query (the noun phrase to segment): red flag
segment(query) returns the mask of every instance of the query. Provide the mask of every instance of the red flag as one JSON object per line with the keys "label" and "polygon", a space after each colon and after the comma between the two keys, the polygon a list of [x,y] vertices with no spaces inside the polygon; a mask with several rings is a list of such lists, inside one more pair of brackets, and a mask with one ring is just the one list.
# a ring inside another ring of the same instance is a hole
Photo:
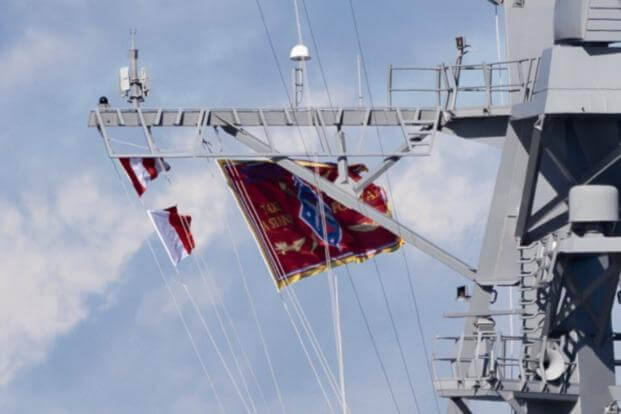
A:
{"label": "red flag", "polygon": [[140,197],[146,190],[148,181],[151,181],[157,178],[162,169],[167,171],[171,168],[163,159],[149,158],[119,158],[119,161],[123,167],[130,181]]}
{"label": "red flag", "polygon": [[178,214],[176,205],[164,210],[146,210],[153,223],[157,233],[165,248],[173,265],[177,265],[180,260],[188,256],[194,248],[195,244],[190,230],[191,220],[191,216],[182,216]]}
{"label": "red flag", "polygon": [[[287,285],[325,270],[327,257],[333,267],[350,262],[361,262],[379,253],[393,251],[399,248],[404,241],[356,211],[344,206],[324,194],[319,195],[312,183],[307,183],[276,164],[269,162],[220,160],[219,164],[234,194],[279,289]],[[378,185],[370,184],[359,197],[381,212],[389,214],[389,210],[385,193]],[[338,175],[336,164],[300,163],[324,178],[334,182]],[[364,165],[349,166],[349,177],[356,182],[361,178],[359,174],[367,169]]]}

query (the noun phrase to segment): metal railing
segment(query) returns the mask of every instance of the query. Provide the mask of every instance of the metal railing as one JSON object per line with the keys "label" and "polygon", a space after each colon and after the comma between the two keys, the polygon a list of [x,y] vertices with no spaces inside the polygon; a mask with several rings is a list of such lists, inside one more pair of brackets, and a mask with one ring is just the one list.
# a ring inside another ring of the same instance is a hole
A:
{"label": "metal railing", "polygon": [[[479,333],[478,335],[468,336],[459,336],[437,337],[436,340],[450,341],[457,347],[454,356],[446,357],[433,357],[434,376],[436,380],[442,378],[438,373],[440,363],[448,364],[451,372],[450,378],[460,382],[468,380],[479,381],[488,381],[492,379],[518,379],[512,378],[512,373],[519,372],[519,369],[511,369],[511,367],[518,368],[521,363],[520,359],[512,356],[508,351],[510,342],[515,341],[520,342],[523,338],[506,336],[498,334],[487,334]],[[475,351],[473,356],[465,357],[462,353],[465,343],[475,343]]]}
{"label": "metal railing", "polygon": [[[387,79],[387,93],[389,106],[393,107],[394,93],[412,93],[433,94],[436,107],[449,111],[457,110],[458,99],[465,98],[465,93],[477,93],[483,96],[483,102],[477,106],[488,108],[498,105],[508,106],[513,97],[517,93],[521,102],[528,102],[532,97],[540,57],[510,61],[469,65],[446,65],[442,64],[435,67],[420,67],[398,66],[389,65]],[[415,86],[400,86],[397,77],[404,73],[423,76],[431,74],[432,81],[428,81],[423,87]],[[517,82],[509,81],[513,74],[517,75]],[[495,97],[500,97],[500,102],[496,102]]]}
{"label": "metal railing", "polygon": [[[511,343],[521,344],[527,339],[523,336],[510,336],[497,333],[481,333],[470,336],[451,336],[435,337],[439,341],[447,341],[453,344],[455,349],[452,356],[442,357],[433,356],[433,370],[434,380],[443,380],[448,379],[453,380],[458,384],[462,384],[466,381],[483,382],[494,382],[506,380],[515,381],[523,381],[530,377],[531,371],[534,366],[539,367],[540,360],[535,358],[530,359],[525,357],[519,350],[516,356],[510,351],[512,348]],[[475,353],[471,356],[465,357],[462,351],[467,343],[474,343]],[[444,368],[450,368],[450,376],[438,374],[442,367],[438,364],[444,364]],[[533,342],[543,342],[541,338],[527,340]],[[557,339],[547,338],[548,342],[558,342]]]}

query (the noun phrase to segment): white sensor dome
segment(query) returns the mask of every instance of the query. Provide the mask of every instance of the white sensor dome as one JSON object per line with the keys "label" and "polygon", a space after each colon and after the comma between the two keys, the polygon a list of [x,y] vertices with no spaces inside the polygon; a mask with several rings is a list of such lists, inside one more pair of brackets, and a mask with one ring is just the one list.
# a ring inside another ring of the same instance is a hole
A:
{"label": "white sensor dome", "polygon": [[308,49],[305,45],[301,44],[297,44],[299,45],[294,46],[291,51],[290,54],[290,59],[294,61],[306,61],[311,59],[310,53]]}

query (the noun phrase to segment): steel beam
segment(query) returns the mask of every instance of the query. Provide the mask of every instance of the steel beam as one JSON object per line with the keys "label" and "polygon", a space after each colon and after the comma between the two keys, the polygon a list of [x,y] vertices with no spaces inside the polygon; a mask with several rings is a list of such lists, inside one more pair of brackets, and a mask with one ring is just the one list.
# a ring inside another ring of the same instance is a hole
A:
{"label": "steel beam", "polygon": [[472,414],[472,412],[462,398],[450,398],[449,400],[448,413],[451,414]]}
{"label": "steel beam", "polygon": [[521,406],[515,397],[515,393],[508,391],[498,391],[498,395],[508,404],[509,404],[515,414],[526,414],[526,410]]}
{"label": "steel beam", "polygon": [[565,314],[556,316],[557,320],[556,320],[552,329],[553,330],[560,326],[582,307],[583,304],[590,299],[597,290],[607,282],[608,282],[614,277],[619,277],[619,271],[621,271],[621,265],[616,258],[614,263],[603,272],[599,277],[589,284],[589,286],[581,292],[574,291],[573,294],[574,299],[573,304],[574,308],[570,310]]}
{"label": "steel beam", "polygon": [[516,237],[522,238],[527,228],[528,221],[530,217],[532,209],[536,191],[542,152],[542,139],[544,124],[544,117],[540,115],[534,126],[530,145],[528,165],[526,172],[526,177],[524,183],[522,199],[520,206],[518,218],[516,226]]}
{"label": "steel beam", "polygon": [[[376,168],[368,173],[360,180],[354,184],[353,189],[356,194],[362,192],[367,186],[373,182],[389,169],[397,163],[401,157],[396,155],[389,157],[385,158],[381,164]],[[402,153],[406,154],[409,150],[409,145],[404,144],[395,151],[396,154]]]}
{"label": "steel beam", "polygon": [[500,316],[515,315],[519,315],[524,313],[524,311],[520,309],[510,309],[506,310],[492,310],[476,312],[454,312],[444,313],[444,318],[474,318],[481,317]]}
{"label": "steel beam", "polygon": [[[343,188],[319,176],[312,171],[291,159],[285,157],[272,160],[288,171],[315,186],[330,197],[349,208],[353,209],[374,221],[392,233],[399,236],[425,253],[474,282],[476,275],[476,270],[472,267],[426,239],[389,216],[380,212]],[[235,138],[241,143],[258,152],[270,151],[271,149],[257,137],[225,120],[221,120],[224,125],[224,130]]]}
{"label": "steel beam", "polygon": [[[243,127],[300,126],[338,127],[375,126],[400,126],[398,112],[402,115],[405,121],[415,120],[416,114],[420,114],[418,121],[433,121],[438,112],[437,108],[392,108],[371,107],[367,108],[274,108],[270,109],[266,108],[181,108],[177,109],[163,108],[140,108],[147,127],[195,127],[199,124],[201,113],[205,116],[204,126],[223,126],[228,123]],[[130,108],[122,109],[107,107],[98,109],[103,123],[106,127],[141,127],[138,111]],[[483,119],[503,119],[505,125],[511,110],[511,107],[492,107],[488,110],[482,107],[456,110],[446,114],[446,118],[455,119],[473,118],[479,123]],[[98,127],[97,110],[92,110],[89,116],[88,127]]]}
{"label": "steel beam", "polygon": [[[580,179],[576,180],[574,185],[585,185],[590,184],[610,168],[621,161],[621,145],[618,148],[609,154],[603,159],[583,175]],[[543,206],[536,212],[532,216],[530,224],[535,225],[545,220],[552,211],[562,203],[567,201],[568,197],[566,194],[559,194]]]}

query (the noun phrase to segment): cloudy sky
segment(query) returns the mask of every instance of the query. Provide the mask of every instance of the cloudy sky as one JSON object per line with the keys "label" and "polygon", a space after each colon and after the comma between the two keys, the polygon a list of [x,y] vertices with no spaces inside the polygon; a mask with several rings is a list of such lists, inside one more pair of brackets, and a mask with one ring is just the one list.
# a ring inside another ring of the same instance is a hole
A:
{"label": "cloudy sky", "polygon": [[[110,0],[103,2],[83,0],[3,0],[0,16],[0,108],[3,122],[0,143],[4,156],[0,184],[0,407],[1,413],[136,413],[218,413],[218,398],[228,413],[281,411],[253,311],[254,305],[287,413],[323,413],[338,408],[335,394],[301,326],[291,324],[287,311],[295,313],[290,296],[277,294],[253,240],[213,164],[202,160],[174,161],[170,180],[158,180],[144,197],[146,206],[164,208],[174,203],[193,216],[193,230],[198,243],[197,260],[187,259],[175,273],[133,194],[128,198],[95,130],[87,128],[87,114],[103,94],[116,106],[127,105],[118,95],[117,69],[127,64],[128,30],[136,27],[141,62],[149,68],[153,86],[146,106],[185,107],[265,107],[286,105],[287,98],[254,0]],[[408,225],[472,264],[476,264],[500,150],[440,134],[432,157],[405,160],[390,174],[394,209]],[[454,60],[454,36],[465,35],[474,48],[467,58],[472,62],[495,60],[494,10],[484,0],[387,0],[380,2],[353,0],[371,91],[364,90],[365,104],[386,105],[386,65],[433,65]],[[399,251],[349,268],[401,412],[414,412],[414,394],[423,413],[437,410],[402,255]],[[320,56],[333,103],[348,106],[354,104],[357,44],[348,0],[312,0],[306,4],[317,44],[308,72],[313,104],[327,104],[327,96],[317,62]],[[396,412],[345,269],[334,270],[340,286],[347,399],[353,413]],[[425,342],[433,349],[434,335],[458,335],[462,324],[442,318],[443,312],[465,309],[453,300],[455,288],[465,280],[408,246],[404,249],[416,293]],[[337,375],[328,278],[323,274],[299,283],[293,288],[331,371]],[[296,40],[293,1],[260,0],[282,69],[289,76],[288,52]],[[376,266],[383,280],[413,385],[409,385],[380,288]],[[157,137],[162,145],[182,144],[187,135],[171,130]],[[298,328],[328,399],[328,405],[294,329]],[[421,97],[408,97],[402,102],[413,107]],[[279,134],[282,146],[292,145],[288,135]],[[306,18],[302,27],[307,39],[311,36]],[[171,291],[160,277],[159,262]],[[115,131],[115,137],[124,138],[125,131]]]}

